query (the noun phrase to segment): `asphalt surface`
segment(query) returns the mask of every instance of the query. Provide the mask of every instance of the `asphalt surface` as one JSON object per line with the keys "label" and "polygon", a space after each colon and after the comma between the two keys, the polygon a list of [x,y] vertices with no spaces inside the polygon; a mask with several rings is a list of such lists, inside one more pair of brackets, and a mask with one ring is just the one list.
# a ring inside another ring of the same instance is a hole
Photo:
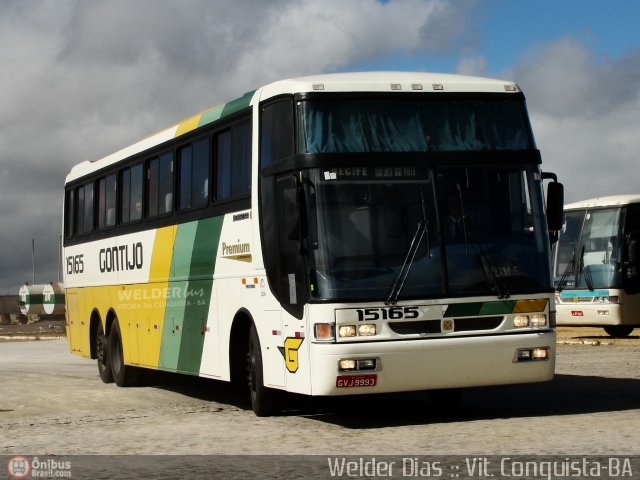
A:
{"label": "asphalt surface", "polygon": [[[69,354],[66,339],[0,342],[0,442],[4,455],[53,455],[57,456],[82,455],[224,455],[250,459],[255,455],[301,456],[308,455],[437,455],[452,456],[579,455],[634,455],[640,453],[640,348],[638,336],[615,342],[595,332],[581,332],[572,336],[560,335],[555,380],[541,384],[475,388],[466,390],[458,407],[451,409],[434,408],[421,393],[343,398],[289,397],[287,411],[280,417],[256,418],[244,397],[225,383],[177,375],[159,375],[137,388],[120,388],[100,382],[95,362]],[[251,468],[243,478],[264,477],[264,462]],[[113,474],[96,475],[91,478],[111,478]],[[86,478],[76,472],[73,478]]]}

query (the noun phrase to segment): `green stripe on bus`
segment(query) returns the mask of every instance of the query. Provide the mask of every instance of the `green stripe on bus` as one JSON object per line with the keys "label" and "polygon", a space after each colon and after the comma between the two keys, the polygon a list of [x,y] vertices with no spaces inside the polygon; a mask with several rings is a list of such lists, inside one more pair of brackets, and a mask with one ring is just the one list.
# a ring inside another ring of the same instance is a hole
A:
{"label": "green stripe on bus", "polygon": [[251,100],[255,92],[255,91],[245,93],[242,97],[225,104],[220,118],[230,115],[239,111],[249,106]]}
{"label": "green stripe on bus", "polygon": [[217,251],[224,216],[203,219],[198,222],[191,260],[191,266],[189,274],[188,295],[186,299],[184,329],[181,340],[177,370],[185,372],[198,373],[200,369],[202,354],[211,298]]}
{"label": "green stripe on bus", "polygon": [[226,116],[230,115],[248,107],[255,91],[251,91],[238,98],[227,103],[215,106],[203,112],[198,122],[198,127],[217,121]]}
{"label": "green stripe on bus", "polygon": [[178,225],[175,238],[169,277],[169,293],[165,313],[159,362],[159,367],[164,369],[173,370],[177,369],[185,315],[186,298],[193,246],[197,229],[197,221]]}
{"label": "green stripe on bus", "polygon": [[208,110],[203,113],[198,124],[198,127],[208,124],[220,119],[222,115],[223,107],[224,109],[224,104],[218,105]]}

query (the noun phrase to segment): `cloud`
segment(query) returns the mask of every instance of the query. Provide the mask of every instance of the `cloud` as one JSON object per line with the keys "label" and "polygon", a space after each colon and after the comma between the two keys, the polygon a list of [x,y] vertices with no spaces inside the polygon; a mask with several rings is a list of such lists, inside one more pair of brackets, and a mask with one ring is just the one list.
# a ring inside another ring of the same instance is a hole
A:
{"label": "cloud", "polygon": [[611,58],[596,54],[584,44],[572,38],[565,38],[538,47],[524,55],[508,75],[519,83],[525,92],[537,142],[543,156],[544,168],[557,173],[565,185],[567,201],[574,201],[599,196],[640,192],[637,180],[637,127],[640,123],[640,50],[632,50],[617,58]]}
{"label": "cloud", "polygon": [[3,206],[3,227],[0,231],[0,290],[14,292],[21,282],[31,279],[31,239],[36,238],[36,282],[56,280],[62,192],[65,176],[73,165],[86,159],[98,159],[172,123],[276,79],[339,70],[375,58],[392,56],[397,53],[430,54],[439,49],[458,49],[468,25],[462,20],[475,1],[451,2],[444,0],[325,0],[231,0],[175,2],[166,0],[67,0],[5,0],[0,18],[0,65],[0,201]]}
{"label": "cloud", "polygon": [[456,73],[464,75],[484,76],[488,76],[488,69],[486,59],[481,55],[464,55],[459,61],[456,69]]}

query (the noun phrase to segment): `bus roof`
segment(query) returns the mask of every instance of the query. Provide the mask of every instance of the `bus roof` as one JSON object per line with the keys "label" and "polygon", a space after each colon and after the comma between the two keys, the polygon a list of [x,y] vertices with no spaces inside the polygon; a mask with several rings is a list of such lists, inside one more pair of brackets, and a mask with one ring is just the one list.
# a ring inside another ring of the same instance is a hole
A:
{"label": "bus roof", "polygon": [[488,93],[511,93],[520,92],[518,85],[513,82],[488,78],[448,74],[417,72],[353,72],[310,76],[277,81],[250,92],[230,102],[212,107],[101,159],[92,161],[85,161],[73,167],[66,179],[67,183],[171,140],[202,126],[219,120],[255,103],[278,95],[311,92],[377,92],[404,93],[408,92],[463,93],[479,92]]}
{"label": "bus roof", "polygon": [[515,82],[478,77],[449,74],[418,72],[354,72],[319,75],[282,80],[264,86],[261,90],[261,101],[283,93],[322,92],[487,92],[500,93],[521,91]]}
{"label": "bus roof", "polygon": [[640,194],[636,194],[634,195],[620,195],[600,197],[592,198],[568,204],[565,205],[564,209],[568,210],[603,207],[620,206],[635,203],[640,203]]}

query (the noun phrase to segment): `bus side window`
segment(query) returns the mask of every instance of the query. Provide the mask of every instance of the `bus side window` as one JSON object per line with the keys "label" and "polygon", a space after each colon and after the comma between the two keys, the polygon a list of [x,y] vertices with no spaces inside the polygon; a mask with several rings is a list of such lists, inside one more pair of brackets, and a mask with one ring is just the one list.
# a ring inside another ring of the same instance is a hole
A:
{"label": "bus side window", "polygon": [[181,210],[200,207],[207,204],[209,192],[209,143],[208,138],[204,138],[181,148],[178,152],[180,179],[179,177],[179,200],[178,205]]}
{"label": "bus side window", "polygon": [[172,153],[165,153],[149,161],[147,177],[148,183],[147,197],[148,203],[148,214],[150,218],[167,214],[173,212],[173,162]]}
{"label": "bus side window", "polygon": [[216,156],[217,163],[216,167],[217,179],[216,200],[218,201],[230,199],[250,192],[251,180],[251,122],[247,120],[217,135],[216,140],[217,147]]}
{"label": "bus side window", "polygon": [[82,186],[81,186],[76,189],[75,231],[78,235],[90,233],[94,230],[93,229],[94,208],[93,203],[93,183],[88,183]]}
{"label": "bus side window", "polygon": [[273,163],[281,160],[292,155],[294,151],[293,103],[292,99],[284,99],[269,104],[262,108],[261,121],[260,158],[260,168],[266,167]]}
{"label": "bus side window", "polygon": [[65,206],[65,219],[64,223],[65,229],[65,238],[70,238],[74,235],[75,219],[75,190],[71,189],[66,191]]}
{"label": "bus side window", "polygon": [[120,222],[123,224],[140,220],[142,217],[142,213],[143,167],[141,163],[130,168],[122,170],[120,177]]}
{"label": "bus side window", "polygon": [[113,174],[98,180],[98,229],[102,229],[114,226],[116,217],[116,178],[115,174]]}

